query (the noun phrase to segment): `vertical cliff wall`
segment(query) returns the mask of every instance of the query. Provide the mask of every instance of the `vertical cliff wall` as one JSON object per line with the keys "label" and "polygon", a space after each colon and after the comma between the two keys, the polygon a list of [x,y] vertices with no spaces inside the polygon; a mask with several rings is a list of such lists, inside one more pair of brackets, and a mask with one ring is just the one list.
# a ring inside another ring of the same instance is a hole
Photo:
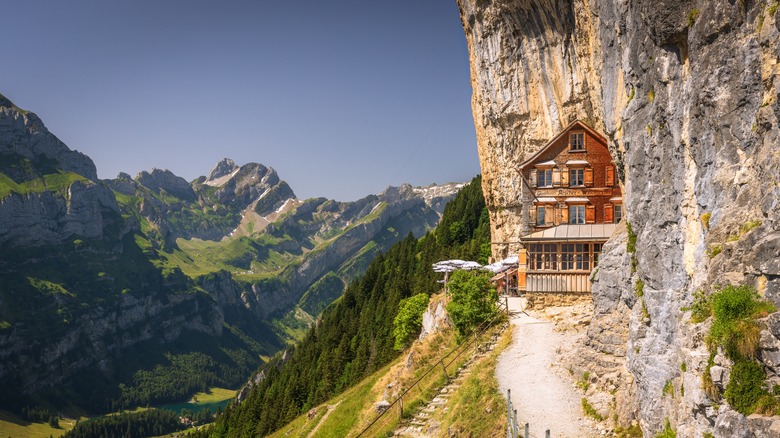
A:
{"label": "vertical cliff wall", "polygon": [[[520,178],[515,167],[575,118],[584,121],[606,136],[623,184],[626,216],[637,236],[636,255],[626,253],[625,231],[606,246],[594,288],[595,311],[587,342],[580,353],[580,366],[599,374],[601,387],[619,386],[613,401],[622,423],[637,419],[648,436],[661,429],[667,417],[680,436],[700,436],[707,431],[723,437],[739,429],[760,435],[772,425],[772,419],[744,418],[720,401],[707,398],[700,386],[709,355],[703,343],[704,326],[693,324],[683,308],[691,304],[693,292],[727,284],[749,284],[774,303],[780,304],[780,159],[778,120],[780,38],[776,1],[652,1],[458,0],[470,55],[473,106],[485,196],[490,210],[494,256],[502,257],[516,250],[520,227]],[[761,360],[770,379],[778,380],[776,327],[771,317],[762,336]],[[668,381],[678,388],[677,397],[662,395]],[[634,284],[644,282],[643,297],[635,296]]]}

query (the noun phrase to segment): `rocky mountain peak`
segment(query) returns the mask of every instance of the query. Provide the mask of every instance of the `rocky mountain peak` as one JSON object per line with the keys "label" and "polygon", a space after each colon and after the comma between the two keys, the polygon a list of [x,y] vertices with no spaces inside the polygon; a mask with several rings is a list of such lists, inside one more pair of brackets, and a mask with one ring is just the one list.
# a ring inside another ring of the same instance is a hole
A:
{"label": "rocky mountain peak", "polygon": [[232,159],[224,158],[216,164],[209,174],[206,180],[206,184],[213,185],[208,182],[213,182],[231,174],[238,170],[239,168]]}
{"label": "rocky mountain peak", "polygon": [[5,107],[14,108],[17,106],[7,98],[4,95],[0,94],[0,107]]}
{"label": "rocky mountain peak", "polygon": [[[5,159],[0,165],[0,171],[17,182],[21,182],[37,178],[43,175],[54,173],[58,170],[75,173],[97,182],[96,167],[90,158],[79,152],[70,149],[54,135],[50,133],[43,123],[34,113],[22,110],[0,93],[0,154],[15,157],[11,159]],[[21,161],[27,163],[22,166]]]}

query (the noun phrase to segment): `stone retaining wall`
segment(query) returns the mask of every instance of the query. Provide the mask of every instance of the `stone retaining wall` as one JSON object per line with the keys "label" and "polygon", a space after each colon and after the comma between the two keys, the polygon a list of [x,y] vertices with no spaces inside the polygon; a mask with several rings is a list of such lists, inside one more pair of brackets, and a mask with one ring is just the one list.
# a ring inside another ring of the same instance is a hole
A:
{"label": "stone retaining wall", "polygon": [[527,300],[527,309],[539,309],[556,306],[568,306],[583,303],[588,303],[592,302],[592,295],[589,293],[554,293],[549,292],[545,293],[527,293],[523,295]]}

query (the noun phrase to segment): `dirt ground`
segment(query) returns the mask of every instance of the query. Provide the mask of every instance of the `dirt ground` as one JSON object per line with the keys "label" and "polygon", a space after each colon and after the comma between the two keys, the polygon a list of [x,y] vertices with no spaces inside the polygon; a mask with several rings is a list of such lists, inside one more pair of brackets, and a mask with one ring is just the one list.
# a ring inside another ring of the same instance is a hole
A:
{"label": "dirt ground", "polygon": [[549,429],[551,438],[578,438],[599,436],[593,421],[584,416],[581,403],[583,396],[575,385],[574,377],[559,363],[560,352],[573,343],[575,339],[584,333],[584,326],[579,322],[589,316],[589,308],[583,305],[548,309],[541,311],[523,311],[524,299],[509,297],[510,321],[515,327],[513,342],[499,357],[496,372],[501,391],[506,395],[507,388],[511,390],[511,397],[520,424],[529,423],[531,437],[545,437],[545,430]]}

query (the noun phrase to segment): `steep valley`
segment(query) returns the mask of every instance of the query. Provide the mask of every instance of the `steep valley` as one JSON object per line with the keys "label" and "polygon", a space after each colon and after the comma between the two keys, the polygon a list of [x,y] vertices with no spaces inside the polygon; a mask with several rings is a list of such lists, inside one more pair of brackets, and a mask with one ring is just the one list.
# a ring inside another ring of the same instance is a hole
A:
{"label": "steep valley", "polygon": [[438,223],[445,204],[463,184],[416,188],[404,184],[350,203],[319,198],[300,201],[273,169],[254,162],[240,166],[225,158],[208,175],[189,182],[166,170],[152,169],[133,178],[123,173],[113,180],[98,180],[94,164],[87,156],[71,150],[48,131],[38,117],[0,96],[0,305],[0,407],[16,412],[29,405],[75,414],[108,412],[123,407],[181,400],[212,385],[237,388],[263,361],[302,335],[317,315],[366,269],[370,260],[410,233],[419,237]]}

